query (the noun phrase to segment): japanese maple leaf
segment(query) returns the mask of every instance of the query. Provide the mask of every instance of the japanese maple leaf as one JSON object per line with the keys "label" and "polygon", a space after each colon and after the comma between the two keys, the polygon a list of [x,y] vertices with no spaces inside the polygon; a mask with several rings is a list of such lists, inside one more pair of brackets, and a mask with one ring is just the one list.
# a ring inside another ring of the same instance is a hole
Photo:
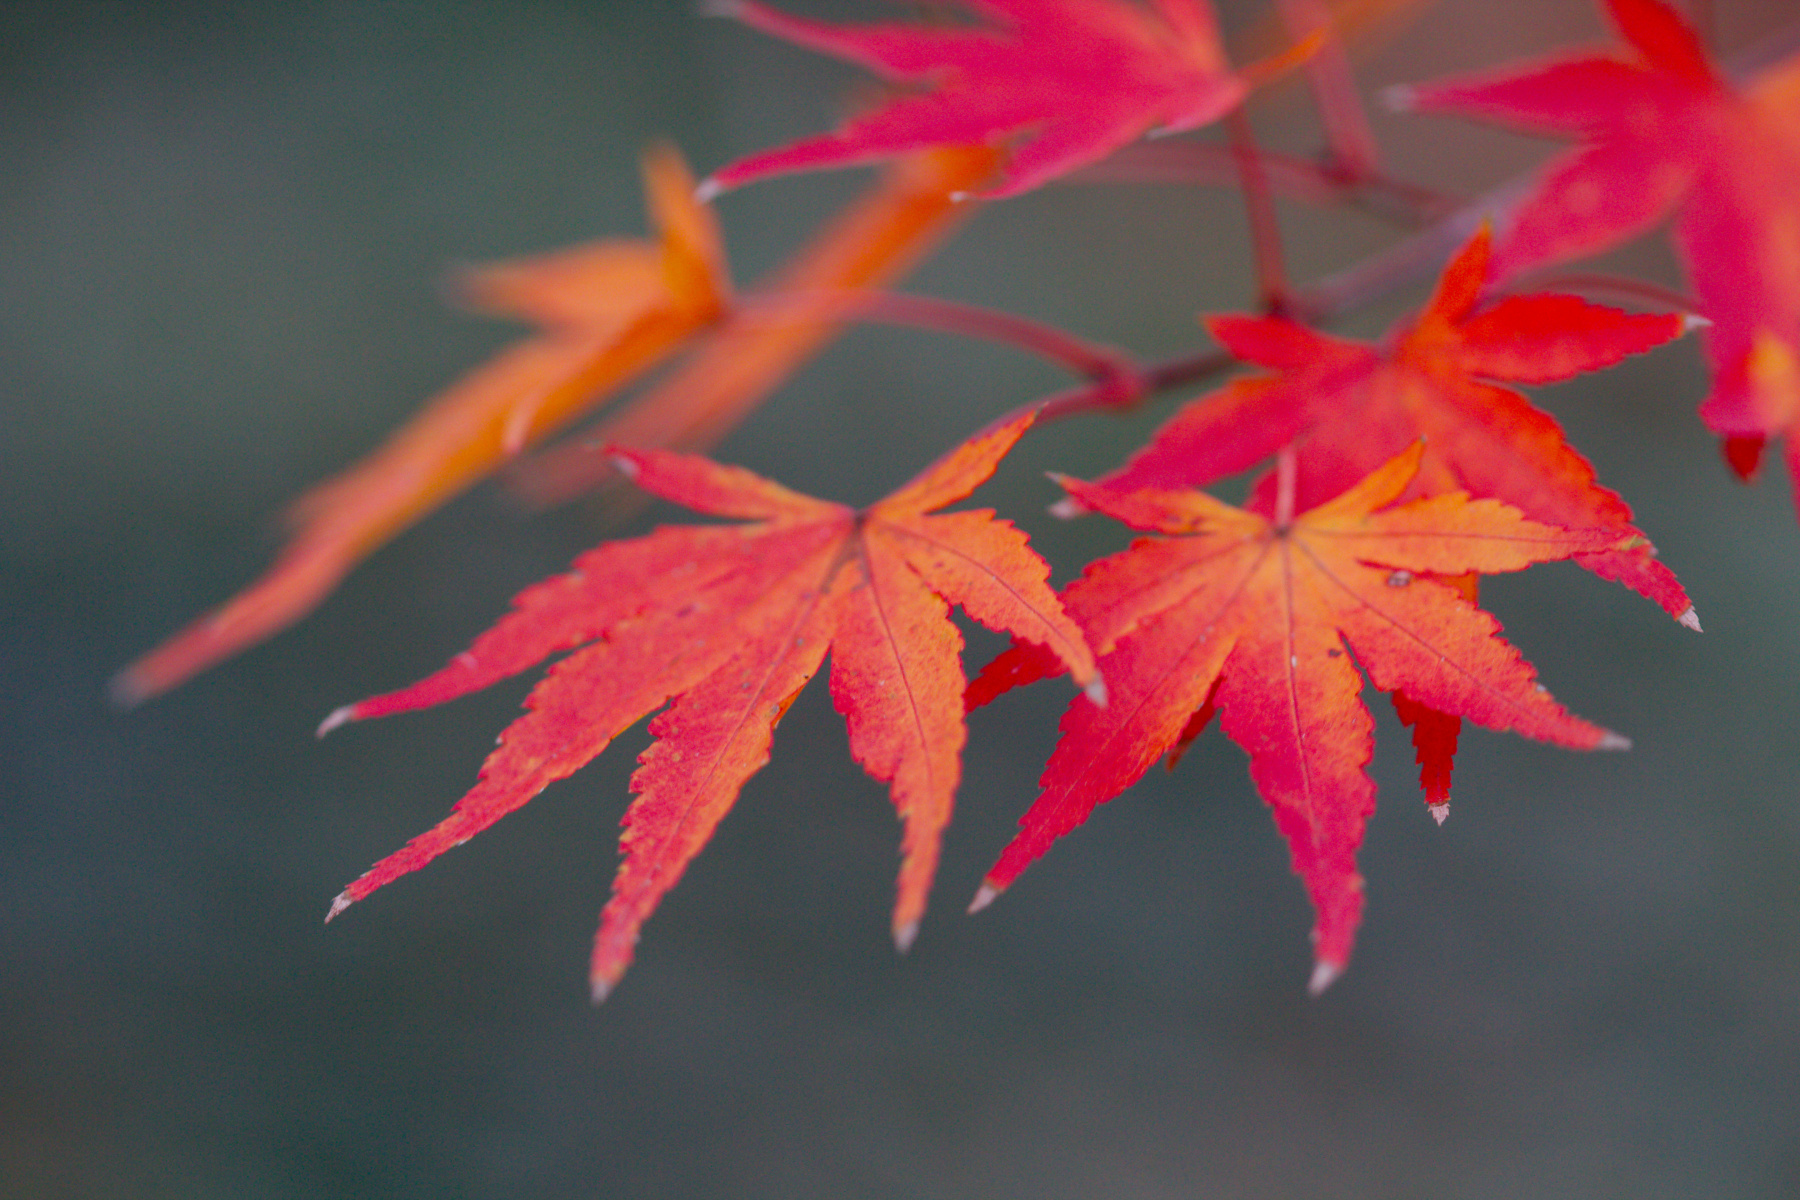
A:
{"label": "japanese maple leaf", "polygon": [[731,291],[712,213],[695,201],[693,179],[675,151],[662,148],[646,156],[644,170],[649,204],[660,242],[606,241],[465,272],[460,288],[473,307],[532,321],[541,331],[473,371],[433,400],[379,450],[302,497],[290,513],[294,530],[275,564],[250,586],[126,668],[114,681],[114,695],[125,704],[145,700],[297,621],[313,609],[359,561],[406,527],[474,483],[527,444],[548,435],[591,406],[600,395],[658,362],[696,330],[719,319],[729,304]]}
{"label": "japanese maple leaf", "polygon": [[1115,151],[1153,129],[1180,131],[1207,125],[1237,105],[1247,86],[1226,64],[1214,13],[1206,0],[1154,0],[1148,8],[1132,0],[961,0],[964,7],[985,20],[977,27],[882,24],[848,27],[798,18],[753,0],[714,0],[708,8],[815,50],[856,62],[893,81],[918,87],[830,133],[744,158],[713,175],[708,186],[722,189],[781,172],[853,165],[931,146],[1018,142],[1004,176],[986,195],[997,197],[1018,194]]}
{"label": "japanese maple leaf", "polygon": [[1502,277],[1538,265],[1598,252],[1640,233],[1674,212],[1673,239],[1711,328],[1704,333],[1714,387],[1701,412],[1710,427],[1727,439],[1727,457],[1746,478],[1755,468],[1765,438],[1785,435],[1790,468],[1800,463],[1794,437],[1800,424],[1800,56],[1791,56],[1739,89],[1721,75],[1682,16],[1660,0],[1607,0],[1611,16],[1628,45],[1619,52],[1560,59],[1504,75],[1406,88],[1401,101],[1416,110],[1457,112],[1533,132],[1569,133],[1586,144],[1553,162],[1515,214],[1496,252],[1495,273]]}
{"label": "japanese maple leaf", "polygon": [[560,651],[583,647],[554,665],[483,766],[480,781],[437,826],[378,863],[337,897],[330,916],[476,834],[591,760],[635,721],[669,703],[649,726],[655,743],[640,758],[622,840],[624,858],[597,935],[590,977],[596,999],[606,995],[630,963],[640,927],[768,756],[774,725],[831,651],[831,697],[847,721],[851,753],[872,777],[887,783],[906,830],[892,935],[903,950],[917,933],[957,783],[964,735],[961,636],[948,617],[948,601],[982,623],[1044,648],[1085,687],[1099,688],[1092,655],[1045,581],[1049,570],[1018,531],[986,510],[926,515],[967,495],[984,480],[1032,421],[1029,415],[968,441],[900,490],[861,512],[794,493],[748,472],[669,452],[617,450],[624,467],[646,489],[704,512],[749,520],[751,524],[664,528],[642,538],[602,546],[579,559],[573,572],[522,593],[513,612],[439,672],[408,688],[339,710],[323,726],[437,704],[519,672]]}
{"label": "japanese maple leaf", "polygon": [[[1549,383],[1612,364],[1676,337],[1689,325],[1678,315],[1633,315],[1563,295],[1510,296],[1486,305],[1480,299],[1488,270],[1489,240],[1484,230],[1451,262],[1425,309],[1374,345],[1326,336],[1286,320],[1217,316],[1207,326],[1236,356],[1277,373],[1235,380],[1180,410],[1128,464],[1102,481],[1115,492],[1148,487],[1204,486],[1261,462],[1292,442],[1299,461],[1297,503],[1304,509],[1338,493],[1422,436],[1426,445],[1411,496],[1462,491],[1507,502],[1535,520],[1571,527],[1600,527],[1615,530],[1614,546],[1575,556],[1580,565],[1642,593],[1693,629],[1699,626],[1689,597],[1632,522],[1631,508],[1615,493],[1598,485],[1591,464],[1569,445],[1557,421],[1501,382]],[[1273,473],[1261,482],[1250,506],[1266,514],[1273,504]]]}
{"label": "japanese maple leaf", "polygon": [[[1056,840],[1141,777],[1158,758],[1192,740],[1216,711],[1226,734],[1250,754],[1252,778],[1270,807],[1316,910],[1313,991],[1323,990],[1346,966],[1363,907],[1363,885],[1353,861],[1376,796],[1365,769],[1372,755],[1372,720],[1360,697],[1359,665],[1377,689],[1404,693],[1432,709],[1574,748],[1625,749],[1626,739],[1568,714],[1536,683],[1534,670],[1499,635],[1499,623],[1432,576],[1519,570],[1532,563],[1601,551],[1621,538],[1617,530],[1568,530],[1530,521],[1498,501],[1447,493],[1392,507],[1425,464],[1426,448],[1416,444],[1337,497],[1291,518],[1236,509],[1197,491],[1135,491],[1064,481],[1083,505],[1158,534],[1091,566],[1062,597],[1100,658],[1109,696],[1105,708],[1077,698],[1062,718],[1062,737],[1041,778],[1042,793],[981,887],[973,907],[985,906]],[[1033,648],[1015,648],[991,665],[970,691],[975,704],[1010,686],[1057,670]]]}

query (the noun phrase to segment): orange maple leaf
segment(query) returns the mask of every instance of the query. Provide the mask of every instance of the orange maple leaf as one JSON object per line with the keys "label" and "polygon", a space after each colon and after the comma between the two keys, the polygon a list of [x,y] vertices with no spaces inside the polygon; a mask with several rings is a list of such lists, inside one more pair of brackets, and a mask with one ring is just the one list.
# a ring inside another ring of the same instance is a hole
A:
{"label": "orange maple leaf", "polygon": [[705,336],[666,377],[606,416],[578,440],[553,447],[518,465],[510,482],[530,501],[544,506],[569,500],[617,477],[610,459],[593,452],[595,442],[705,452],[746,417],[778,384],[842,330],[863,293],[889,285],[983,206],[953,198],[990,178],[1004,157],[1002,150],[979,146],[946,148],[905,156],[884,171],[876,184],[816,234],[804,250],[765,280],[759,280],[742,308]]}
{"label": "orange maple leaf", "polygon": [[1740,89],[1732,85],[1710,60],[1699,38],[1678,11],[1658,0],[1607,0],[1609,13],[1628,44],[1624,52],[1562,59],[1503,75],[1403,88],[1401,103],[1417,111],[1459,112],[1532,132],[1574,133],[1587,143],[1554,161],[1514,214],[1497,250],[1495,272],[1502,277],[1539,265],[1599,252],[1645,231],[1673,211],[1673,239],[1711,327],[1704,334],[1714,387],[1700,412],[1710,427],[1727,439],[1727,459],[1746,478],[1755,470],[1765,438],[1786,436],[1790,471],[1800,473],[1800,269],[1800,56],[1790,56]]}
{"label": "orange maple leaf", "polygon": [[512,612],[444,669],[412,686],[338,711],[323,726],[441,703],[525,669],[553,653],[584,646],[552,667],[482,768],[481,780],[444,821],[375,865],[337,898],[330,916],[474,835],[592,759],[634,722],[674,699],[649,725],[656,743],[640,757],[622,841],[624,857],[597,936],[589,979],[597,999],[605,996],[629,966],[640,927],[710,836],[750,776],[767,761],[774,726],[830,651],[832,700],[846,718],[852,754],[871,776],[887,783],[906,830],[892,935],[903,950],[917,933],[956,786],[964,734],[960,635],[948,617],[949,601],[983,624],[1044,647],[1076,679],[1099,694],[1092,654],[1046,582],[1048,569],[1015,528],[985,510],[926,515],[978,487],[1032,422],[1029,414],[963,444],[903,488],[861,512],[795,493],[745,471],[667,452],[617,450],[624,467],[643,488],[701,511],[754,521],[747,525],[663,528],[643,538],[604,545],[577,560],[574,572],[523,592]]}
{"label": "orange maple leaf", "polygon": [[[1236,509],[1197,491],[1117,490],[1065,480],[1082,505],[1161,534],[1094,564],[1062,596],[1100,658],[1109,697],[1104,709],[1078,697],[1064,715],[1061,739],[1040,780],[1043,790],[976,896],[975,909],[986,905],[1054,842],[1143,775],[1158,758],[1191,740],[1216,710],[1228,735],[1249,753],[1255,785],[1272,810],[1316,910],[1314,992],[1328,985],[1347,965],[1364,901],[1354,858],[1375,799],[1365,768],[1372,755],[1372,719],[1360,699],[1359,665],[1378,690],[1398,691],[1434,710],[1575,748],[1626,748],[1626,739],[1568,714],[1536,683],[1534,670],[1499,635],[1499,623],[1433,576],[1509,571],[1618,544],[1617,530],[1568,530],[1533,522],[1498,501],[1443,494],[1393,507],[1425,462],[1425,446],[1416,444],[1337,497],[1293,518]],[[970,690],[972,704],[1058,669],[1035,648],[1016,647],[991,664]]]}
{"label": "orange maple leaf", "polygon": [[[1505,501],[1535,520],[1566,526],[1612,528],[1623,547],[1576,555],[1578,564],[1649,597],[1691,628],[1700,628],[1690,598],[1633,522],[1631,509],[1619,495],[1598,485],[1592,465],[1568,443],[1558,422],[1517,392],[1489,381],[1548,383],[1610,365],[1662,344],[1690,327],[1681,315],[1631,314],[1564,295],[1525,295],[1480,302],[1489,262],[1489,238],[1483,230],[1449,263],[1433,297],[1416,317],[1401,323],[1378,345],[1334,338],[1278,318],[1214,317],[1207,326],[1238,358],[1273,369],[1277,374],[1242,378],[1190,403],[1158,431],[1151,443],[1103,482],[1114,491],[1206,485],[1261,462],[1292,442],[1299,459],[1297,506],[1306,509],[1343,490],[1418,438],[1427,440],[1412,497],[1458,491]],[[1273,473],[1262,478],[1250,507],[1272,512]]]}
{"label": "orange maple leaf", "polygon": [[[601,423],[594,436],[637,446],[706,447],[742,420],[778,383],[835,336],[853,312],[856,289],[879,286],[903,272],[976,209],[949,196],[990,176],[1002,152],[977,146],[929,152],[902,161],[757,292],[793,291],[803,298],[772,315],[738,314],[732,300],[712,213],[695,201],[693,180],[673,151],[654,151],[644,164],[652,214],[662,233],[662,244],[609,241],[465,272],[462,291],[477,308],[538,322],[544,331],[479,368],[432,401],[381,449],[300,499],[290,515],[297,529],[273,566],[245,590],[128,667],[114,680],[114,698],[131,705],[155,695],[299,620],[319,604],[354,565],[402,529],[622,387],[707,327],[719,330],[666,380]],[[608,461],[579,444],[545,456],[522,471],[523,489],[540,502],[564,499],[614,474]]]}
{"label": "orange maple leaf", "polygon": [[[710,177],[711,188],[733,187],[774,173],[846,166],[936,146],[1016,143],[1004,177],[986,195],[995,198],[1023,192],[1118,149],[1153,129],[1170,132],[1200,128],[1222,116],[1241,101],[1248,87],[1227,65],[1215,16],[1207,0],[1157,0],[1148,8],[1131,0],[960,0],[986,21],[977,28],[883,24],[849,27],[795,17],[753,0],[711,0],[708,9],[818,51],[851,60],[896,82],[927,85],[929,91],[905,94],[827,134],[739,160]],[[1283,69],[1297,56],[1289,55],[1259,70],[1262,75]]]}
{"label": "orange maple leaf", "polygon": [[675,151],[664,147],[646,155],[644,173],[649,205],[660,242],[608,241],[468,271],[461,288],[473,306],[492,313],[521,317],[540,325],[539,334],[501,353],[438,396],[380,449],[296,501],[289,516],[295,531],[275,563],[256,582],[123,670],[113,683],[114,696],[124,703],[139,703],[286,627],[311,611],[361,559],[416,520],[468,487],[526,445],[565,425],[609,389],[629,381],[727,310],[731,292],[713,216],[694,199],[694,181]]}

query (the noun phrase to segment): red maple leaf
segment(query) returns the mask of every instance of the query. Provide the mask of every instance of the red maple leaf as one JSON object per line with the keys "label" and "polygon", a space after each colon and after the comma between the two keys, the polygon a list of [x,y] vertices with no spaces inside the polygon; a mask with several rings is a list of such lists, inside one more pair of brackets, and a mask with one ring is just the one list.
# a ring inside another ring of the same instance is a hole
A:
{"label": "red maple leaf", "polygon": [[553,666],[482,768],[481,779],[446,819],[370,869],[336,899],[331,915],[478,833],[588,762],[638,719],[672,701],[649,725],[656,742],[640,758],[622,841],[624,857],[596,939],[590,977],[596,998],[605,996],[629,965],[640,926],[710,836],[750,776],[767,761],[774,726],[830,651],[832,700],[847,720],[851,753],[872,777],[887,783],[906,830],[892,934],[903,950],[917,932],[957,782],[964,735],[961,636],[949,618],[947,600],[983,624],[1044,647],[1086,687],[1099,688],[1092,655],[1046,582],[1048,569],[1015,528],[985,510],[925,515],[964,497],[985,480],[1031,422],[1029,414],[966,442],[906,486],[861,512],[798,494],[739,469],[667,452],[619,450],[616,457],[642,487],[699,510],[752,524],[664,528],[645,537],[601,546],[578,560],[572,573],[526,590],[506,617],[442,670],[410,687],[339,710],[323,726],[442,703],[528,668],[551,654],[583,646]]}
{"label": "red maple leaf", "polygon": [[1575,134],[1586,144],[1551,163],[1531,196],[1517,209],[1495,255],[1497,276],[1603,250],[1646,230],[1673,211],[1675,243],[1711,328],[1705,334],[1714,387],[1701,412],[1710,427],[1727,438],[1727,457],[1746,478],[1755,468],[1765,438],[1786,435],[1790,468],[1800,464],[1795,442],[1800,428],[1800,56],[1789,57],[1739,90],[1717,71],[1694,32],[1674,9],[1658,0],[1608,0],[1608,10],[1629,45],[1623,52],[1561,59],[1509,74],[1404,89],[1402,103],[1419,111],[1455,111],[1533,132]]}
{"label": "red maple leaf", "polygon": [[727,189],[775,173],[852,165],[932,146],[1018,142],[1002,180],[985,194],[996,197],[1017,194],[1103,157],[1153,129],[1173,131],[1196,129],[1221,117],[1242,99],[1247,85],[1226,63],[1214,14],[1206,0],[1155,0],[1149,9],[1131,0],[961,0],[962,5],[988,21],[979,28],[882,24],[848,27],[798,18],[752,0],[716,0],[708,8],[812,49],[854,61],[895,82],[921,86],[830,133],[744,158],[712,175],[709,186]]}
{"label": "red maple leaf", "polygon": [[[1425,446],[1416,444],[1337,497],[1291,519],[1234,508],[1197,491],[1118,490],[1064,480],[1083,505],[1160,534],[1091,566],[1062,597],[1100,657],[1109,697],[1105,708],[1078,698],[1064,714],[1061,739],[1043,774],[1040,795],[976,896],[975,909],[989,903],[1056,840],[1141,777],[1158,758],[1190,742],[1217,711],[1226,734],[1249,753],[1253,780],[1275,817],[1316,910],[1314,992],[1324,989],[1347,964],[1364,901],[1354,858],[1375,799],[1365,768],[1372,755],[1372,719],[1360,699],[1359,664],[1378,690],[1404,693],[1429,709],[1575,748],[1626,748],[1627,740],[1568,714],[1537,684],[1531,666],[1499,636],[1499,623],[1434,576],[1519,570],[1532,563],[1599,551],[1620,540],[1616,530],[1568,530],[1533,522],[1498,501],[1443,494],[1393,507],[1425,462]],[[995,661],[970,690],[972,704],[1056,669],[1041,653],[1019,646]]]}
{"label": "red maple leaf", "polygon": [[[1563,295],[1511,296],[1486,305],[1479,302],[1488,269],[1489,239],[1483,231],[1449,264],[1435,294],[1420,313],[1375,345],[1326,336],[1283,319],[1212,317],[1207,326],[1238,358],[1271,368],[1278,373],[1238,379],[1184,407],[1126,466],[1101,481],[1114,491],[1206,485],[1255,465],[1292,442],[1299,461],[1297,503],[1303,510],[1336,495],[1421,436],[1427,444],[1410,496],[1460,491],[1505,501],[1536,520],[1573,528],[1611,528],[1628,547],[1576,555],[1580,565],[1644,594],[1694,629],[1699,627],[1689,597],[1632,523],[1631,509],[1617,494],[1598,485],[1591,464],[1568,444],[1558,423],[1516,391],[1486,381],[1547,383],[1616,363],[1677,337],[1688,325],[1680,315],[1633,315]],[[1273,473],[1261,480],[1250,507],[1272,512]]]}

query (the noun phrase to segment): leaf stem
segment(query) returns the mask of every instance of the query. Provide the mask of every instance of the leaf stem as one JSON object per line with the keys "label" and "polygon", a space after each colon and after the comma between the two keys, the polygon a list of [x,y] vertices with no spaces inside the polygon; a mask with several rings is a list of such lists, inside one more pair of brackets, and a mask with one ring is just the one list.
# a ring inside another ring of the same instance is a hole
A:
{"label": "leaf stem", "polygon": [[1342,38],[1337,33],[1329,9],[1319,0],[1280,0],[1279,12],[1291,36],[1300,41],[1320,30],[1325,32],[1324,44],[1307,60],[1305,68],[1327,138],[1329,158],[1325,170],[1348,184],[1374,177],[1379,172],[1377,144],[1357,91]]}
{"label": "leaf stem", "polygon": [[[1671,309],[1691,314],[1698,314],[1698,302],[1690,294],[1651,281],[1599,273],[1569,272],[1537,277],[1530,282],[1528,290],[1610,294],[1660,308]],[[1525,285],[1507,289],[1513,291],[1527,290]]]}
{"label": "leaf stem", "polygon": [[1054,362],[1081,376],[1103,378],[1133,371],[1131,356],[1122,351],[1090,342],[1060,329],[1003,311],[930,297],[873,290],[845,290],[767,293],[743,298],[733,312],[748,319],[784,320],[786,310],[814,318],[824,309],[833,321],[848,320],[899,325],[961,335],[1011,345]]}
{"label": "leaf stem", "polygon": [[1296,499],[1297,458],[1293,444],[1289,442],[1281,448],[1277,456],[1277,469],[1275,520],[1276,530],[1284,532],[1290,528],[1293,522]]}
{"label": "leaf stem", "polygon": [[[1437,220],[1461,207],[1464,199],[1373,170],[1352,178],[1330,157],[1324,161],[1260,148],[1258,158],[1271,188],[1284,198],[1321,206],[1351,206],[1393,223],[1415,226]],[[1100,185],[1176,183],[1235,187],[1240,179],[1236,156],[1231,146],[1179,137],[1133,143],[1104,161],[1067,178],[1066,183]]]}
{"label": "leaf stem", "polygon": [[1226,351],[1216,350],[1176,358],[1076,387],[1016,407],[989,421],[974,437],[978,437],[1015,420],[1028,411],[1036,411],[1038,424],[1099,411],[1121,411],[1129,409],[1156,392],[1194,382],[1229,369],[1238,361]]}
{"label": "leaf stem", "polygon": [[1288,284],[1278,219],[1271,190],[1245,109],[1240,105],[1225,119],[1245,201],[1260,294],[1260,306],[1268,316],[1284,316],[1289,312]]}

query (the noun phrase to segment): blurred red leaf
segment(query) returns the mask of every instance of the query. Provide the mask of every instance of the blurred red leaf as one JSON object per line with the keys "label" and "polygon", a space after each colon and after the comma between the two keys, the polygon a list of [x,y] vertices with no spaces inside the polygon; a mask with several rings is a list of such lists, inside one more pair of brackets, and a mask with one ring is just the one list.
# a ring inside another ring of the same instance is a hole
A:
{"label": "blurred red leaf", "polygon": [[1551,163],[1500,239],[1493,270],[1500,279],[1532,267],[1598,252],[1634,237],[1674,212],[1673,240],[1711,326],[1704,335],[1714,380],[1701,415],[1726,440],[1730,465],[1746,478],[1755,469],[1762,438],[1785,435],[1790,468],[1800,464],[1794,437],[1800,430],[1800,55],[1787,58],[1740,89],[1725,80],[1680,12],[1659,0],[1608,0],[1611,17],[1628,44],[1615,52],[1561,59],[1483,78],[1432,83],[1404,90],[1403,98],[1415,110],[1457,112],[1533,132],[1573,134],[1586,144]]}

